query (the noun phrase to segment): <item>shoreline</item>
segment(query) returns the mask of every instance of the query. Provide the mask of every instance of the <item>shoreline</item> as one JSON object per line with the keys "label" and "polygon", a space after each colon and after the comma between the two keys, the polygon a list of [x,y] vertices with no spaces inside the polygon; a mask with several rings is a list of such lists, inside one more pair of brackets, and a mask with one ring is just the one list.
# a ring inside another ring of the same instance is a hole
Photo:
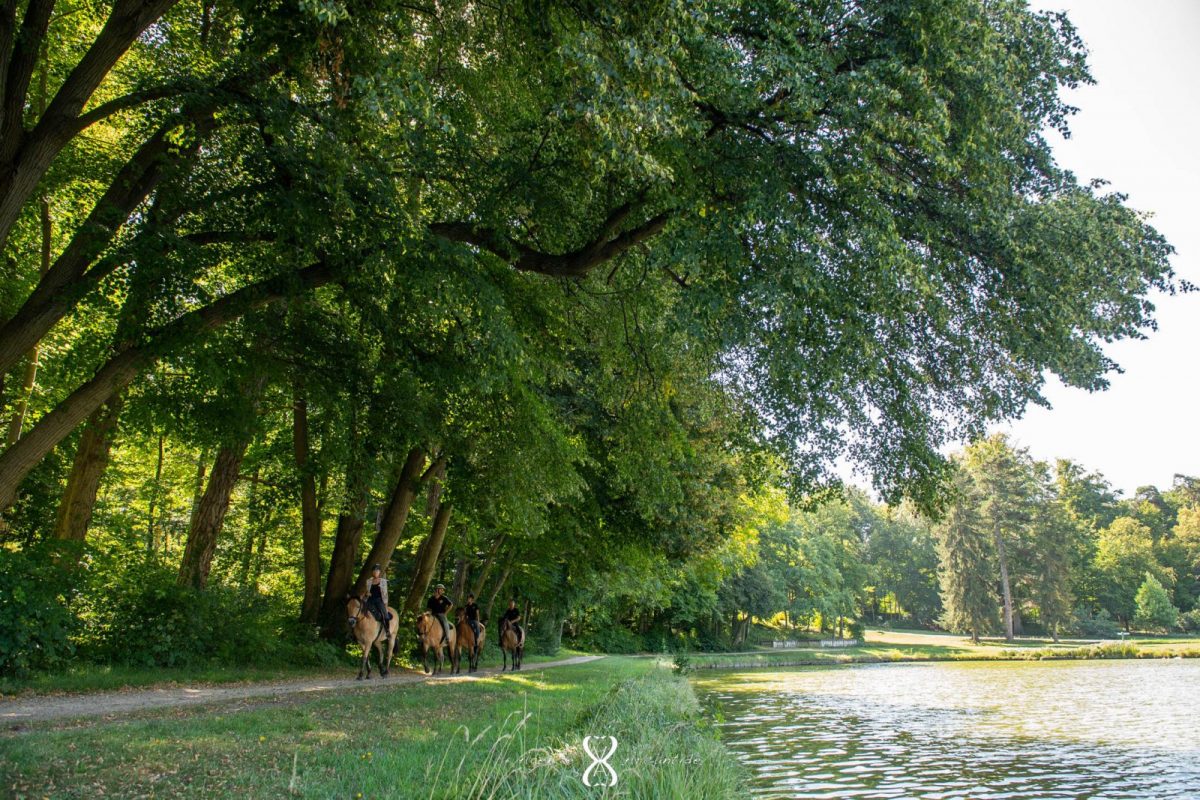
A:
{"label": "shoreline", "polygon": [[802,655],[786,651],[766,651],[757,655],[743,653],[727,655],[715,654],[683,654],[675,657],[676,666],[684,673],[696,670],[739,669],[898,663],[949,662],[988,662],[1005,661],[1022,662],[1047,661],[1200,658],[1200,644],[1192,644],[1178,649],[1146,647],[1132,643],[1105,642],[1087,647],[1008,649],[991,652],[838,652],[818,657],[815,650]]}

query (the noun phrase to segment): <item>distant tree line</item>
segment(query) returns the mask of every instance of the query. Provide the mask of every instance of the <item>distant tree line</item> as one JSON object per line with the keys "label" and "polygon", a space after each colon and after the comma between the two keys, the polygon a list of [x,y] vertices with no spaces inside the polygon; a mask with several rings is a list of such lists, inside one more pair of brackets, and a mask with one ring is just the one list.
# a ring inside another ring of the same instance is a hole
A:
{"label": "distant tree line", "polygon": [[1000,635],[1115,637],[1119,630],[1200,631],[1200,479],[1178,475],[1169,491],[1146,485],[1129,498],[1120,499],[1103,477],[1070,461],[1038,462],[1000,434],[974,443],[953,458],[954,475],[946,506],[935,520],[907,504],[894,507],[875,503],[858,491],[811,511],[790,511],[781,505],[777,516],[756,529],[748,558],[723,581],[713,597],[715,626],[696,625],[700,639],[718,647],[744,645],[751,618],[773,626],[777,637],[790,630],[835,633],[859,630],[862,622],[936,627],[973,636]]}

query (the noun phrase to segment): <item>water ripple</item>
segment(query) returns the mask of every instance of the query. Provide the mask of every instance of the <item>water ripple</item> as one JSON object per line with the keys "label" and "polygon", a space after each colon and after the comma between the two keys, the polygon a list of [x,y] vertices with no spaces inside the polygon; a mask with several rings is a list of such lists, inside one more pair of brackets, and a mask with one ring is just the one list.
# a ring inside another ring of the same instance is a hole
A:
{"label": "water ripple", "polygon": [[1200,797],[1200,742],[1194,726],[1200,715],[1200,661],[1133,661],[907,664],[792,670],[770,673],[730,673],[698,681],[702,696],[721,711],[720,731],[727,745],[753,771],[755,796],[778,798],[967,798],[971,800],[1043,798],[1167,798],[1171,800]]}

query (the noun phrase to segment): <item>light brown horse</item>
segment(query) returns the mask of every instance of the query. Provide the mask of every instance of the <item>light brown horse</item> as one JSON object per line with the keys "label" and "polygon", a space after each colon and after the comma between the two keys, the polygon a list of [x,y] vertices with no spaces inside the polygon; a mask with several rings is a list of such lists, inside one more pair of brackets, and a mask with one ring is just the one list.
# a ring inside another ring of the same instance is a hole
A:
{"label": "light brown horse", "polygon": [[500,645],[504,660],[502,672],[508,667],[508,656],[511,652],[512,666],[513,671],[520,669],[523,658],[523,652],[525,644],[524,630],[522,628],[518,636],[518,631],[508,619],[502,619],[500,625]]}
{"label": "light brown horse", "polygon": [[[416,617],[416,631],[422,652],[422,663],[425,673],[429,675],[428,655],[431,650],[436,653],[436,666],[433,674],[441,673],[445,659],[442,642],[443,636],[443,630],[440,622],[427,610]],[[452,670],[457,667],[458,661],[456,643],[456,632],[454,626],[449,626],[449,654]]]}
{"label": "light brown horse", "polygon": [[480,633],[477,641],[473,630],[466,618],[464,610],[460,608],[457,615],[456,633],[458,645],[458,662],[455,666],[455,673],[461,672],[462,652],[466,652],[469,672],[473,672],[478,668],[479,658],[482,652],[486,634],[486,627],[481,621],[479,625]]}
{"label": "light brown horse", "polygon": [[346,610],[351,633],[362,649],[363,654],[357,679],[362,680],[364,676],[369,680],[371,676],[370,656],[373,649],[378,653],[379,663],[379,670],[381,677],[387,677],[395,647],[399,620],[396,610],[388,607],[391,617],[386,630],[367,609],[365,596],[361,597],[350,596],[347,600]]}

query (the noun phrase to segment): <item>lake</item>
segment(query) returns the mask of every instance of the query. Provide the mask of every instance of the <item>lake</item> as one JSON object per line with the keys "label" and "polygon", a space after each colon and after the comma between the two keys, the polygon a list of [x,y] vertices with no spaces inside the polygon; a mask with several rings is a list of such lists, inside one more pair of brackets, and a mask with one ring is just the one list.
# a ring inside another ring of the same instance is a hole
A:
{"label": "lake", "polygon": [[703,673],[694,679],[699,696],[716,713],[723,741],[752,772],[756,796],[776,798],[1177,798],[1200,798],[1200,659],[1019,662],[941,662]]}

